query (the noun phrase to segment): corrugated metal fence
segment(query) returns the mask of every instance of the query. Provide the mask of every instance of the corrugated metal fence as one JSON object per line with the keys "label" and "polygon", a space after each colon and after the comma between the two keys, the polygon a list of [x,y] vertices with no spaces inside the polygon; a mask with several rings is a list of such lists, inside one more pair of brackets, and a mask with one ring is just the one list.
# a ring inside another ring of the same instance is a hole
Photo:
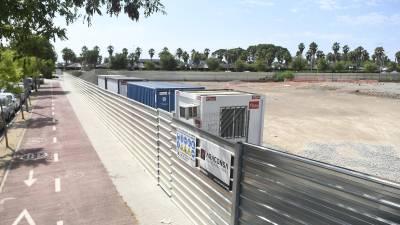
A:
{"label": "corrugated metal fence", "polygon": [[[173,202],[197,225],[229,225],[244,224],[249,225],[270,224],[400,224],[400,185],[356,172],[303,158],[267,148],[248,144],[234,144],[177,120],[168,112],[157,110],[119,95],[109,92],[81,79],[66,75],[65,80],[73,85],[76,92],[81,93],[95,113],[121,142],[142,164]],[[232,175],[230,179],[232,190],[219,184],[202,170],[199,165],[201,160],[199,143],[211,143],[232,157]],[[177,157],[176,148],[177,132],[185,132],[196,139],[197,152],[194,165],[190,165]]]}
{"label": "corrugated metal fence", "polygon": [[[110,130],[141,163],[164,191],[176,204],[195,224],[202,225],[207,224],[228,225],[231,219],[233,192],[223,188],[212,180],[201,171],[198,165],[199,155],[196,156],[196,167],[191,167],[176,157],[176,131],[180,130],[193,135],[199,142],[207,140],[221,146],[233,156],[234,152],[234,144],[204,132],[172,118],[172,114],[162,110],[158,110],[100,88],[90,83],[78,78],[66,75],[65,80],[71,83],[76,91],[82,94],[83,98],[87,100],[88,104]],[[197,150],[200,150],[198,145]]]}
{"label": "corrugated metal fence", "polygon": [[353,171],[333,166],[263,147],[247,144],[239,145],[239,154],[242,159],[241,168],[238,174],[239,180],[237,184],[239,201],[237,215],[237,224],[255,225],[260,224],[313,224],[317,225],[328,224],[375,224],[400,224],[400,185]]}

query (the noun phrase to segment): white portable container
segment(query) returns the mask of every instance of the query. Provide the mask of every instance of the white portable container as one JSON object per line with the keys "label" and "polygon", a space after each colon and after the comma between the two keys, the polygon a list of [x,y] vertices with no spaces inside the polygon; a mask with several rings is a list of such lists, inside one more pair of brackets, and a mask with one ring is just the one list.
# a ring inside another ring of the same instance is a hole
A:
{"label": "white portable container", "polygon": [[263,132],[265,99],[262,95],[239,91],[229,90],[199,90],[197,91],[176,91],[176,115],[180,120],[204,130],[217,136],[237,142],[242,141],[258,145],[262,145]]}
{"label": "white portable container", "polygon": [[141,78],[122,76],[123,75],[99,75],[98,78],[98,86],[100,87],[108,90],[115,93],[120,94],[126,97],[127,95],[127,82],[134,81],[141,81],[145,80]]}

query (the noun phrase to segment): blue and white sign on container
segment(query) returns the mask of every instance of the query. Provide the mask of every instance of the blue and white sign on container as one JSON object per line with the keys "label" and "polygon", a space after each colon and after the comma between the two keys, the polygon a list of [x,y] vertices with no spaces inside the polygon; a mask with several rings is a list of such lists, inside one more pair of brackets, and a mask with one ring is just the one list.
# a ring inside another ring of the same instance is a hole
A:
{"label": "blue and white sign on container", "polygon": [[177,130],[176,137],[176,143],[177,157],[192,167],[196,167],[196,138],[193,136],[186,133],[181,130]]}

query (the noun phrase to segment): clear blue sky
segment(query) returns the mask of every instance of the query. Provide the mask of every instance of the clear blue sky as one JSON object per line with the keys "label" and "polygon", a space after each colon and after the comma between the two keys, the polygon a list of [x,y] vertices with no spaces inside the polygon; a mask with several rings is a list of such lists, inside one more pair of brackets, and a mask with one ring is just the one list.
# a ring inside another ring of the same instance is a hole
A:
{"label": "clear blue sky", "polygon": [[[72,48],[78,55],[83,44],[91,48],[98,44],[104,57],[108,54],[105,47],[112,44],[117,52],[126,47],[131,51],[138,46],[142,48],[144,53],[141,57],[148,58],[148,48],[154,48],[157,53],[166,45],[173,53],[179,46],[189,52],[193,48],[199,51],[209,48],[213,51],[220,48],[230,48],[239,47],[246,48],[250,45],[261,43],[271,43],[287,47],[294,55],[300,42],[304,42],[308,48],[310,41],[315,41],[321,50],[326,53],[331,50],[332,43],[336,41],[342,45],[347,44],[353,49],[360,45],[367,49],[371,54],[376,46],[383,46],[387,55],[393,60],[395,52],[400,51],[400,0],[300,0],[296,1],[280,0],[203,0],[199,1],[189,0],[163,0],[168,15],[154,15],[148,18],[144,18],[137,22],[130,21],[125,15],[121,14],[118,18],[106,16],[96,16],[91,27],[82,23],[82,19],[67,27],[67,35],[69,39],[64,41],[56,40],[55,46],[61,62],[61,49],[65,47]],[[57,20],[56,24],[62,24],[62,20]]]}

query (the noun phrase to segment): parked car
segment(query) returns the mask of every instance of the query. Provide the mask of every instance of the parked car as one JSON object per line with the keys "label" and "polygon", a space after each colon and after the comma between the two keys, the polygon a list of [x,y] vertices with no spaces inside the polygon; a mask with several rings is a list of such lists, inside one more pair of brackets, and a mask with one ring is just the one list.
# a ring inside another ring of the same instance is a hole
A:
{"label": "parked car", "polygon": [[8,97],[4,95],[0,95],[0,103],[2,107],[2,116],[5,120],[7,122],[11,120],[13,113],[13,109],[14,111],[13,105],[11,101]]}
{"label": "parked car", "polygon": [[20,103],[14,94],[7,92],[2,92],[4,93],[0,93],[0,96],[4,96],[9,99],[11,110],[12,108],[12,114],[15,114],[19,109]]}

